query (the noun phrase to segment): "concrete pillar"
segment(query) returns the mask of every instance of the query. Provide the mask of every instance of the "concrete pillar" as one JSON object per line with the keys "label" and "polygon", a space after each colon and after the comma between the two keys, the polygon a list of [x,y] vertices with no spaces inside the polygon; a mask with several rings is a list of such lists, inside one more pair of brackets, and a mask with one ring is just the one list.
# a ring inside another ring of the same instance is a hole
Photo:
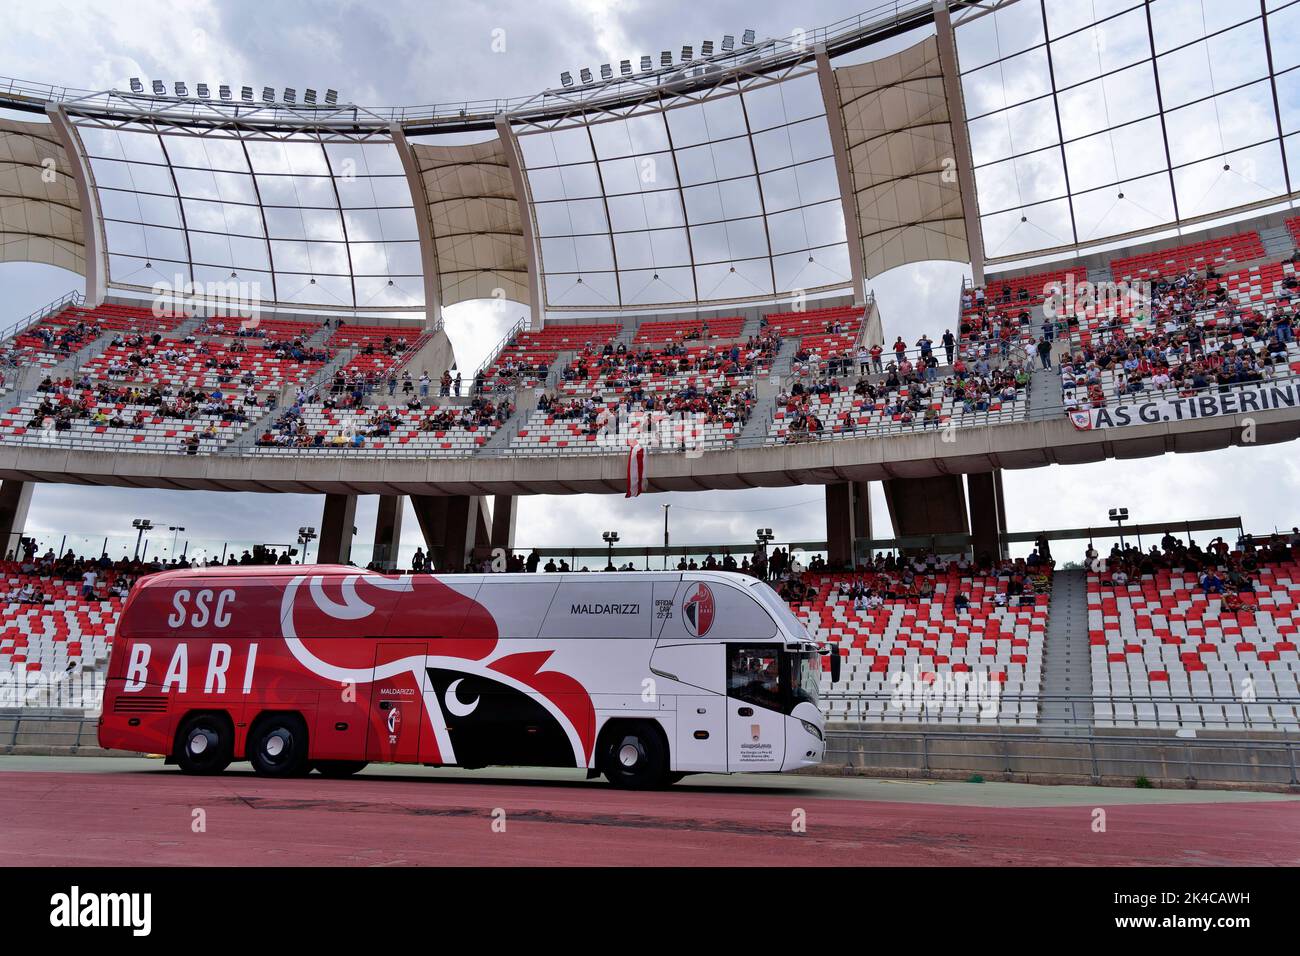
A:
{"label": "concrete pillar", "polygon": [[[905,478],[887,479],[884,483],[886,501],[896,537],[970,534],[970,529],[964,489],[960,475],[941,475],[927,478]],[[928,546],[904,550],[908,552],[928,550]]]}
{"label": "concrete pillar", "polygon": [[321,524],[317,562],[322,563],[346,563],[350,562],[357,496],[353,494],[326,494]]}
{"label": "concrete pillar", "polygon": [[514,549],[515,528],[516,524],[515,496],[497,494],[494,498],[490,542],[491,549],[501,548],[508,552]]}
{"label": "concrete pillar", "polygon": [[1001,480],[1000,471],[968,474],[967,482],[972,541],[972,548],[977,559],[986,555],[995,560],[1000,559],[1003,553],[1000,535],[1004,528],[1004,509],[1001,502]]}
{"label": "concrete pillar", "polygon": [[24,532],[31,499],[35,483],[15,480],[4,480],[0,485],[0,532],[4,536],[0,546],[0,557],[12,550],[16,552],[20,551],[19,542]]}
{"label": "concrete pillar", "polygon": [[470,558],[476,541],[488,541],[488,531],[480,497],[474,496],[411,495],[411,501],[424,537],[431,565],[436,571],[461,571]]}
{"label": "concrete pillar", "polygon": [[868,482],[842,482],[826,486],[825,500],[827,545],[827,562],[834,569],[852,564],[855,558],[854,543],[859,538],[868,538],[872,537]]}
{"label": "concrete pillar", "polygon": [[400,546],[404,499],[402,495],[380,495],[377,512],[372,560],[377,569],[388,571],[398,567],[398,554]]}

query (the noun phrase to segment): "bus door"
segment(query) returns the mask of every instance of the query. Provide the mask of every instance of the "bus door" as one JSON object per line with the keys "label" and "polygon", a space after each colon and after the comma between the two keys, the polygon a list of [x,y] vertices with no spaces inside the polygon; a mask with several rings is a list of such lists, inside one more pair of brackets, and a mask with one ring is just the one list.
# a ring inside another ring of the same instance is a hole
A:
{"label": "bus door", "polygon": [[727,651],[728,771],[780,771],[784,760],[785,740],[785,722],[780,671],[782,646],[776,642],[768,644],[729,644]]}
{"label": "bus door", "polygon": [[[423,695],[428,679],[426,670],[420,667],[418,679],[408,672],[384,679],[372,681],[366,759],[372,762],[418,762],[420,737],[425,721]],[[375,665],[417,655],[424,657],[427,652],[427,644],[403,642],[399,644],[381,643],[375,646]]]}

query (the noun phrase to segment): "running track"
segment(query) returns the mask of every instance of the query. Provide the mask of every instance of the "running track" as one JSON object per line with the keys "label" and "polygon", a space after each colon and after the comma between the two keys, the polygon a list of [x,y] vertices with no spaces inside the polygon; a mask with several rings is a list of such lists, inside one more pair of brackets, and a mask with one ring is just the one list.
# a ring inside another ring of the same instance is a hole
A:
{"label": "running track", "polygon": [[[1032,787],[1001,784],[897,784],[867,779],[695,777],[665,792],[619,792],[598,781],[501,771],[487,776],[388,768],[347,780],[264,780],[236,768],[217,778],[192,778],[154,762],[117,759],[91,771],[9,769],[0,773],[0,865],[219,865],[264,866],[708,864],[901,865],[1295,865],[1300,862],[1300,799],[1264,795]],[[792,833],[792,811],[806,812],[807,832]],[[1106,810],[1106,833],[1092,830],[1096,807]],[[192,832],[195,809],[204,811],[207,832]],[[492,830],[495,810],[504,811],[505,833]]]}

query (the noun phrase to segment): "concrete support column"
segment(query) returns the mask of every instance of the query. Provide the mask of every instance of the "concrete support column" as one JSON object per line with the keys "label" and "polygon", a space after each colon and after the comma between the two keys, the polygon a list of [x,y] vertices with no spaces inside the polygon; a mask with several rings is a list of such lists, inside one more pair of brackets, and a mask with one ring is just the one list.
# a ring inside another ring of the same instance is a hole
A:
{"label": "concrete support column", "polygon": [[508,552],[513,550],[514,544],[516,520],[515,501],[515,496],[499,495],[494,496],[490,542],[491,549],[501,548]]}
{"label": "concrete support column", "polygon": [[481,498],[474,496],[411,495],[411,500],[424,537],[431,566],[438,571],[461,571],[470,559],[476,542],[487,542],[489,534]]}
{"label": "concrete support column", "polygon": [[346,563],[350,562],[357,496],[353,494],[326,494],[321,524],[318,553],[318,563]]}
{"label": "concrete support column", "polygon": [[854,545],[857,538],[871,538],[871,521],[868,482],[843,482],[826,486],[825,500],[827,545],[827,562],[833,568],[851,566],[855,558]]}
{"label": "concrete support column", "polygon": [[[885,497],[896,537],[943,535],[962,535],[970,533],[965,493],[960,475],[941,475],[927,478],[903,478],[889,479],[884,482]],[[905,551],[925,551],[926,546]]]}
{"label": "concrete support column", "polygon": [[20,552],[19,543],[24,532],[31,499],[35,483],[13,480],[4,480],[0,485],[0,531],[3,535],[1,556],[11,551]]}
{"label": "concrete support column", "polygon": [[979,473],[973,473],[967,476],[967,483],[973,552],[978,560],[986,556],[994,560],[1000,559],[1003,554],[1000,535],[1005,525],[1004,510],[1001,500],[1001,476],[999,471]]}
{"label": "concrete support column", "polygon": [[377,569],[387,571],[395,569],[398,565],[398,553],[400,546],[404,499],[402,495],[380,495],[377,511],[372,561]]}

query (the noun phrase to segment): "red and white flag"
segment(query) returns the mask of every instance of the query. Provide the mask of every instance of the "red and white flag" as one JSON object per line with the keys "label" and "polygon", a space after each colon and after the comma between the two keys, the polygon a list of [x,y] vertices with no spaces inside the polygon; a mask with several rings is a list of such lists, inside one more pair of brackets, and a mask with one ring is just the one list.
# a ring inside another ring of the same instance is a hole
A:
{"label": "red and white flag", "polygon": [[626,498],[633,498],[639,496],[648,486],[646,451],[643,446],[638,443],[630,447],[627,464],[627,485]]}
{"label": "red and white flag", "polygon": [[1073,410],[1069,412],[1069,416],[1072,423],[1077,430],[1091,430],[1093,426],[1091,412],[1086,410]]}

